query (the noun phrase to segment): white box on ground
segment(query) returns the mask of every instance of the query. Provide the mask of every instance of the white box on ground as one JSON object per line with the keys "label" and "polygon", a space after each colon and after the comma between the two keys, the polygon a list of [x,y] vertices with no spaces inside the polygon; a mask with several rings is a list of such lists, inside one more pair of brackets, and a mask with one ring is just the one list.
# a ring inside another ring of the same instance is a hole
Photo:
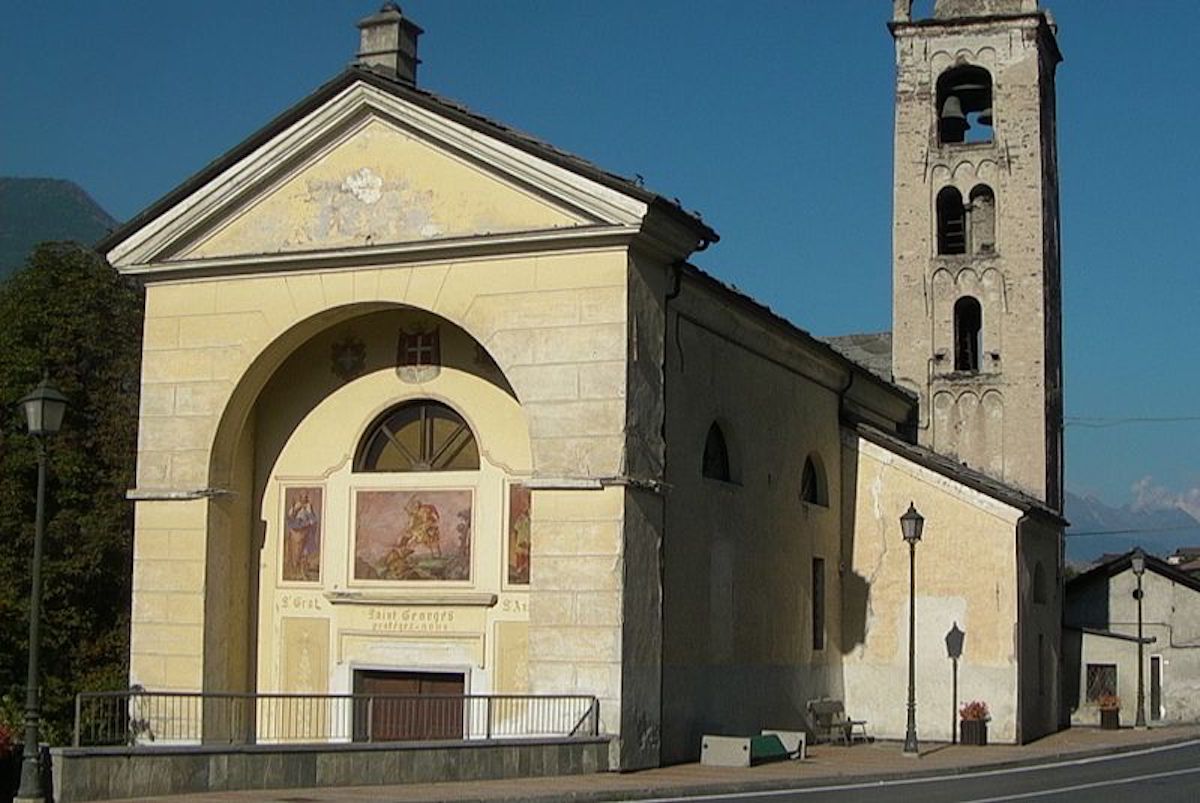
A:
{"label": "white box on ground", "polygon": [[712,766],[741,767],[749,767],[751,760],[751,740],[746,737],[742,737],[711,735],[704,735],[702,741],[701,764]]}

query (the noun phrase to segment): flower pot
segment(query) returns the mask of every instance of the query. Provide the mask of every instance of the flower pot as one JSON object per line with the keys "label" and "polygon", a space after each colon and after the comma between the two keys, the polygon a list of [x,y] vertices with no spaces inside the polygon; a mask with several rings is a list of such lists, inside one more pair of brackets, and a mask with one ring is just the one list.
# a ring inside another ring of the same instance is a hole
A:
{"label": "flower pot", "polygon": [[960,740],[963,745],[983,746],[987,745],[987,720],[962,720],[960,724]]}
{"label": "flower pot", "polygon": [[1102,709],[1100,712],[1100,724],[1102,729],[1109,730],[1117,730],[1120,726],[1119,709]]}

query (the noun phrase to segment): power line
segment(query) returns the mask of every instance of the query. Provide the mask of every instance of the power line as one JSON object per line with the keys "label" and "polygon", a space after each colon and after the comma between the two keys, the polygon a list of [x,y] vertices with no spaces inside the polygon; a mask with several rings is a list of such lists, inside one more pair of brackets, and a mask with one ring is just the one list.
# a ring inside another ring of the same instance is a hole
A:
{"label": "power line", "polygon": [[1192,525],[1179,525],[1166,527],[1121,529],[1066,532],[1064,536],[1069,537],[1126,534],[1143,534],[1181,531],[1200,530],[1200,521]]}
{"label": "power line", "polygon": [[1105,428],[1138,423],[1173,423],[1200,422],[1200,416],[1150,416],[1106,417],[1069,416],[1064,419],[1064,426],[1073,426],[1089,428]]}

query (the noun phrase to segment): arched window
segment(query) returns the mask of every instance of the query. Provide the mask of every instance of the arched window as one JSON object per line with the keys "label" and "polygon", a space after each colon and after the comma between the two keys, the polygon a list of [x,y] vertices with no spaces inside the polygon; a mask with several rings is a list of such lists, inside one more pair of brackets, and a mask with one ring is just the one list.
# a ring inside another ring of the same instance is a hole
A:
{"label": "arched window", "polygon": [[702,476],[726,482],[731,481],[729,454],[725,437],[719,425],[715,421],[710,427],[707,434],[702,461]]}
{"label": "arched window", "polygon": [[993,136],[992,83],[990,72],[980,67],[965,65],[949,69],[939,77],[937,84],[936,110],[938,115],[939,141],[944,144],[971,142],[990,142]]}
{"label": "arched window", "polygon": [[801,477],[800,496],[803,502],[828,507],[828,495],[825,475],[820,460],[813,455],[809,455],[806,459]]}
{"label": "arched window", "polygon": [[1046,583],[1045,575],[1043,567],[1040,561],[1035,563],[1032,582],[1032,594],[1034,602],[1040,604],[1047,602]]}
{"label": "arched window", "polygon": [[971,190],[968,214],[971,250],[975,254],[989,254],[995,252],[995,201],[994,194],[990,187],[980,184]]}
{"label": "arched window", "polygon": [[961,194],[955,187],[948,186],[939,191],[936,199],[937,215],[937,253],[942,254],[966,254],[966,226],[965,211]]}
{"label": "arched window", "polygon": [[478,470],[479,455],[475,437],[466,421],[450,407],[435,401],[422,400],[402,404],[384,413],[369,429],[360,444],[354,462],[354,470],[361,472],[409,472]]}
{"label": "arched window", "polygon": [[978,371],[980,367],[982,316],[981,306],[975,298],[968,296],[963,296],[954,305],[954,370],[959,371]]}

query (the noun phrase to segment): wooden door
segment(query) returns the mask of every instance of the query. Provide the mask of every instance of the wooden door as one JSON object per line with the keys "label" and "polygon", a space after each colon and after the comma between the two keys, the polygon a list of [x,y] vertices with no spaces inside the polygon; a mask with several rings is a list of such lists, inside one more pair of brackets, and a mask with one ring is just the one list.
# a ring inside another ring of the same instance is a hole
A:
{"label": "wooden door", "polygon": [[356,695],[372,695],[355,701],[355,740],[388,741],[459,739],[464,735],[464,675],[459,673],[405,672],[359,670],[354,672],[354,690]]}
{"label": "wooden door", "polygon": [[1150,656],[1150,700],[1149,719],[1154,720],[1162,719],[1162,656]]}

